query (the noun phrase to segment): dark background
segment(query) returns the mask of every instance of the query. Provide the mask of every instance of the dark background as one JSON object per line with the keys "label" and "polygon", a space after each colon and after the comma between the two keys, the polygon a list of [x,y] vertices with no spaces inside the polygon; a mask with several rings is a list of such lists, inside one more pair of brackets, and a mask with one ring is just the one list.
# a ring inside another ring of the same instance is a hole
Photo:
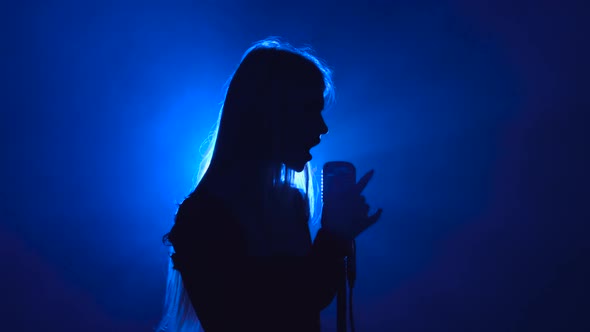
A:
{"label": "dark background", "polygon": [[[151,331],[159,319],[165,288],[166,250],[159,240],[171,225],[176,205],[189,191],[200,159],[199,147],[214,123],[223,95],[223,86],[249,45],[267,36],[281,36],[298,47],[309,43],[333,70],[339,101],[325,116],[331,131],[313,152],[316,166],[330,160],[351,160],[362,174],[374,167],[377,173],[365,193],[373,206],[385,208],[381,222],[358,238],[358,281],[354,296],[357,331],[588,331],[588,225],[590,220],[589,131],[587,12],[583,1],[318,1],[47,1],[3,2],[0,8],[2,83],[0,129],[2,160],[0,189],[1,331]],[[325,331],[335,331],[335,313],[333,305],[322,314]]]}

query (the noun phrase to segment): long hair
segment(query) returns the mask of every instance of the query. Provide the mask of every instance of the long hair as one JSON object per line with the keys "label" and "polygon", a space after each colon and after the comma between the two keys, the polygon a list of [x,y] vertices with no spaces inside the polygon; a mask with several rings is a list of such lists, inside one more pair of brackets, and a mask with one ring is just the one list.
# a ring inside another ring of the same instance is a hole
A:
{"label": "long hair", "polygon": [[[287,121],[267,104],[285,89],[288,80],[295,78],[303,72],[317,76],[323,83],[325,109],[334,102],[334,88],[329,68],[319,59],[312,54],[310,47],[296,48],[274,37],[257,42],[245,52],[238,67],[228,81],[224,100],[215,127],[201,146],[202,160],[194,182],[196,188],[211,164],[219,160],[235,158],[243,151],[242,147],[255,143],[266,142],[267,146],[259,147],[261,153],[274,151],[273,140],[264,139],[280,128],[282,121]],[[157,332],[194,332],[203,331],[182,282],[179,272],[173,268],[172,260],[169,260],[166,294],[164,304],[164,315],[156,329]],[[307,201],[310,227],[316,227],[321,217],[321,201],[319,195],[319,182],[316,177],[316,172],[308,161],[302,172],[297,172],[280,163],[271,170],[273,187],[286,186],[299,189]],[[170,244],[166,235],[164,239],[166,244]],[[170,245],[170,256],[174,251]],[[308,80],[310,77],[298,77]]]}

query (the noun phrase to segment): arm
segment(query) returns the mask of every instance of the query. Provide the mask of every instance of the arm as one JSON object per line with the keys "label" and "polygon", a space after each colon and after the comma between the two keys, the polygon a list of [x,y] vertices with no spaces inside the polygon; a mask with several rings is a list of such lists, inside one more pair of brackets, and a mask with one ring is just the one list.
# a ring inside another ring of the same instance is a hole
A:
{"label": "arm", "polygon": [[344,260],[345,254],[348,250],[349,245],[324,229],[320,229],[317,234],[312,248],[312,252],[309,258],[311,266],[310,270],[311,274],[309,283],[315,285],[316,289],[314,289],[315,299],[315,304],[321,310],[328,306],[332,301],[336,293],[339,282],[345,277],[343,273],[344,269]]}

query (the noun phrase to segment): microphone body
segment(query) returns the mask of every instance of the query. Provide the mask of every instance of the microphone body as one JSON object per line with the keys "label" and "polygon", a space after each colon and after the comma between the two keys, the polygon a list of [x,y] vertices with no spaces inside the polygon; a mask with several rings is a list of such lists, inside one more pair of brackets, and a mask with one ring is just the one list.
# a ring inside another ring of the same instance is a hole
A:
{"label": "microphone body", "polygon": [[341,161],[334,161],[325,163],[322,170],[321,187],[321,197],[325,208],[337,208],[338,203],[336,200],[339,193],[352,189],[356,183],[356,169],[352,163]]}
{"label": "microphone body", "polygon": [[[321,185],[321,196],[323,204],[323,208],[327,213],[329,215],[336,216],[340,215],[337,211],[342,208],[341,204],[346,204],[346,202],[339,201],[339,197],[342,197],[341,193],[349,192],[354,189],[356,182],[356,169],[352,163],[341,161],[332,161],[325,164],[322,170]],[[351,244],[347,251],[347,257],[353,256],[354,248],[354,241],[351,241]],[[339,222],[336,219],[334,222]]]}
{"label": "microphone body", "polygon": [[[344,203],[338,201],[338,196],[342,193],[353,189],[356,184],[356,169],[352,163],[340,161],[333,161],[325,164],[322,170],[321,185],[321,196],[324,210],[331,211],[339,209],[339,204]],[[342,263],[342,272],[343,276],[338,285],[337,296],[337,332],[346,332],[346,306],[347,280],[349,288],[349,295],[352,296],[352,288],[353,288],[356,277],[356,257],[354,240],[352,240],[345,259]],[[352,318],[352,297],[349,303],[350,307],[351,328],[354,329],[354,324]]]}

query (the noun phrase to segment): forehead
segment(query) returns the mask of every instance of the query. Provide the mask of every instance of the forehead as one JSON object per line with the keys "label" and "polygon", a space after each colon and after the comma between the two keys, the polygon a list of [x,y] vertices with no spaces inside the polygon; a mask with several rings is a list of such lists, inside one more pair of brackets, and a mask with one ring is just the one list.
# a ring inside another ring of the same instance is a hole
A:
{"label": "forehead", "polygon": [[290,87],[287,91],[288,98],[291,102],[295,102],[310,105],[308,104],[318,105],[322,109],[324,105],[324,85],[322,81],[321,83],[315,82],[310,82],[309,80],[306,82],[293,82]]}

